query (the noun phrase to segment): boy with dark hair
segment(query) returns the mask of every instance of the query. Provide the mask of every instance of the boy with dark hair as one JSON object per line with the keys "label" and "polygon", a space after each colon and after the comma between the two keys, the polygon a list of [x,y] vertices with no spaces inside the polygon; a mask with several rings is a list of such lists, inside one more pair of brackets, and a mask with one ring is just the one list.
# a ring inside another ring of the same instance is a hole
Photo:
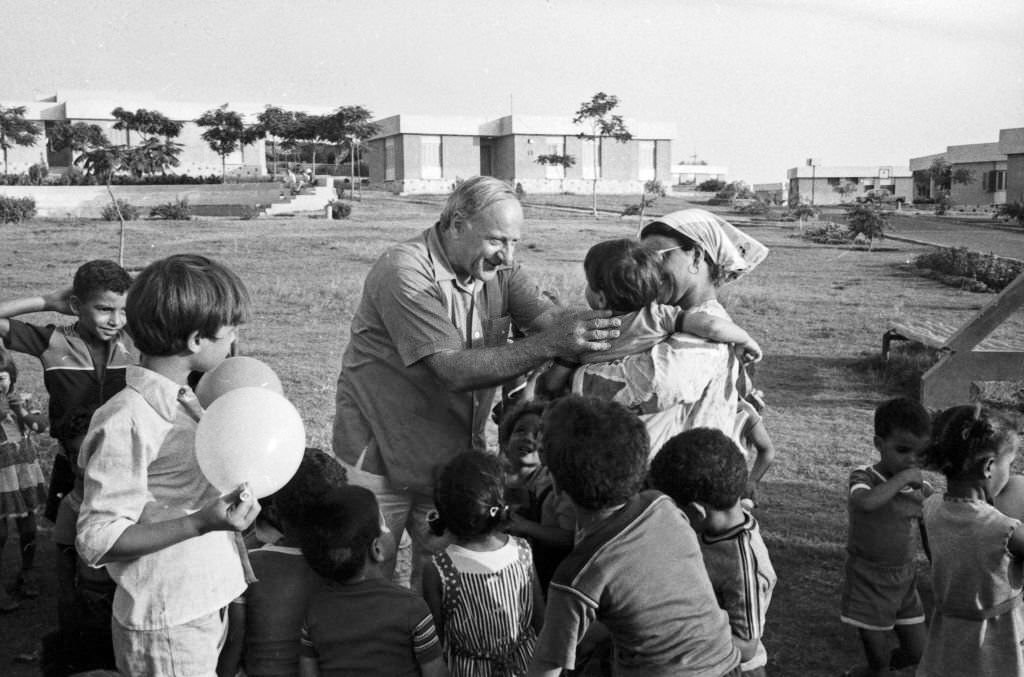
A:
{"label": "boy with dark hair", "polygon": [[[114,667],[110,638],[109,601],[113,594],[113,584],[103,571],[88,572],[80,563],[75,550],[75,524],[82,498],[82,482],[77,460],[80,445],[94,411],[124,387],[126,367],[139,361],[134,345],[124,330],[126,294],[132,279],[120,265],[110,260],[91,260],[77,268],[72,286],[52,293],[0,302],[0,337],[7,348],[38,358],[44,370],[43,381],[49,396],[50,435],[58,441],[59,449],[53,462],[44,516],[55,524],[52,537],[57,549],[56,567],[59,646],[63,655],[58,659],[70,673],[96,668]],[[78,317],[74,323],[65,325],[37,325],[10,318],[24,314],[51,311]],[[28,597],[39,593],[36,579],[26,575],[19,581],[19,591]]]}
{"label": "boy with dark hair", "polygon": [[556,570],[548,591],[545,621],[535,649],[530,675],[554,675],[576,666],[577,646],[596,620],[608,628],[614,648],[614,675],[739,676],[740,653],[731,643],[727,614],[718,607],[693,529],[669,498],[655,491],[641,491],[646,475],[649,442],[644,424],[621,405],[600,399],[569,396],[553,403],[543,417],[543,442],[545,457],[558,490],[567,493],[577,511],[576,547]]}
{"label": "boy with dark hair", "polygon": [[190,371],[211,371],[229,355],[238,327],[249,317],[249,295],[242,281],[226,267],[203,256],[182,254],[155,261],[139,274],[127,298],[128,327],[142,353],[140,367],[128,367],[125,388],[96,412],[82,446],[80,462],[85,470],[85,493],[78,524],[77,546],[82,557],[92,567],[105,566],[118,586],[113,601],[112,631],[118,671],[125,675],[214,674],[225,631],[225,607],[245,589],[247,561],[238,532],[250,526],[260,508],[245,485],[222,497],[201,472],[195,454],[195,431],[202,409],[187,382]]}
{"label": "boy with dark hair", "polygon": [[379,675],[383,677],[414,675],[440,677],[448,675],[431,612],[421,596],[386,579],[380,565],[393,556],[395,546],[391,534],[383,531],[381,514],[374,492],[359,486],[346,486],[331,491],[320,509],[308,515],[301,536],[303,554],[312,569],[325,579],[322,586],[311,598],[302,632],[300,672],[304,677],[319,675]]}
{"label": "boy with dark hair", "polygon": [[657,454],[651,464],[650,477],[654,487],[670,496],[685,513],[699,535],[704,562],[720,606],[728,613],[734,645],[739,649],[743,660],[741,667],[744,677],[764,677],[767,655],[762,640],[766,614],[777,578],[755,518],[743,508],[741,502],[748,475],[745,458],[735,443],[718,429],[696,428],[676,435]]}
{"label": "boy with dark hair", "polygon": [[[849,512],[848,550],[840,620],[858,629],[869,664],[851,669],[848,674],[861,677],[887,674],[890,669],[901,669],[920,662],[926,638],[924,609],[917,589],[916,534],[920,527],[923,501],[932,491],[920,471],[921,455],[931,440],[931,418],[921,403],[908,397],[886,401],[876,409],[874,420],[874,444],[881,457],[876,464],[857,468],[849,474]],[[895,630],[900,646],[890,655],[889,636]]]}
{"label": "boy with dark hair", "polygon": [[301,627],[310,595],[320,580],[302,556],[300,532],[309,515],[316,513],[331,491],[346,485],[346,469],[333,457],[316,448],[307,448],[296,474],[276,493],[263,499],[257,524],[264,522],[282,535],[279,540],[248,552],[256,580],[250,584],[244,595],[233,601],[229,608],[229,636],[221,657],[218,674],[235,675],[240,666],[250,676],[298,674]]}

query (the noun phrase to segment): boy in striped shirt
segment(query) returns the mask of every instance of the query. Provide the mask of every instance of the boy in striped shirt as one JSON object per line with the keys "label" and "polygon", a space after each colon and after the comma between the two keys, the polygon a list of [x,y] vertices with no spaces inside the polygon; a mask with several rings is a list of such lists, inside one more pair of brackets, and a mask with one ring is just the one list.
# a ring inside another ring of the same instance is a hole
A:
{"label": "boy in striped shirt", "polygon": [[729,616],[734,645],[739,649],[742,657],[741,669],[744,676],[764,677],[767,655],[762,640],[766,613],[777,578],[755,518],[741,506],[748,473],[745,458],[733,441],[717,429],[695,428],[676,435],[665,444],[652,461],[650,475],[654,487],[669,495],[684,512],[699,535],[702,554],[717,600]]}

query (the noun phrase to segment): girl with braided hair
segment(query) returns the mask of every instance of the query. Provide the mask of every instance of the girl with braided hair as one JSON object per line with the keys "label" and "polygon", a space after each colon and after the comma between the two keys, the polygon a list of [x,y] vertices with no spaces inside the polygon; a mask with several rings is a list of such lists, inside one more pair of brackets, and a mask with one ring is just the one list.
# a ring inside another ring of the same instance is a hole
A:
{"label": "girl with braided hair", "polygon": [[1024,610],[1021,605],[1024,586],[1024,531],[1019,520],[1006,516],[992,505],[993,498],[1008,484],[1011,464],[1020,448],[1020,434],[1013,420],[996,411],[979,405],[953,407],[942,412],[935,421],[932,445],[925,452],[924,467],[944,473],[947,480],[947,492],[927,498],[922,512],[930,546],[935,603],[927,643],[917,676],[1024,675]]}

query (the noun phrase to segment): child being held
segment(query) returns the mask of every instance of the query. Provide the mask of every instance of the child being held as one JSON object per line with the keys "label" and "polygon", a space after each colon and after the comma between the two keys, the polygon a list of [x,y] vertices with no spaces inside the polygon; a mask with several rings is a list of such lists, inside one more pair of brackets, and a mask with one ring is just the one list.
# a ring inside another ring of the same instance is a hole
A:
{"label": "child being held", "polygon": [[762,640],[766,614],[777,578],[755,518],[741,506],[741,500],[747,481],[746,461],[734,442],[718,429],[697,428],[675,435],[658,453],[651,463],[650,478],[654,487],[670,496],[685,513],[699,535],[703,559],[719,604],[729,615],[733,641],[742,654],[742,675],[753,677],[764,677],[767,655]]}
{"label": "child being held", "polygon": [[[921,475],[922,454],[930,441],[931,419],[921,403],[908,398],[897,398],[879,405],[874,414],[874,444],[880,459],[873,465],[856,468],[849,476],[848,512],[849,516],[848,551],[842,597],[841,621],[858,628],[868,665],[852,669],[849,674],[859,676],[879,675],[915,664],[920,660],[925,640],[924,610],[917,588],[916,563],[917,535],[923,500],[931,490]],[[889,638],[894,629],[900,647],[890,655]]]}
{"label": "child being held", "polygon": [[204,478],[195,455],[195,432],[202,409],[186,382],[191,371],[211,371],[229,355],[238,327],[249,315],[249,295],[242,281],[225,266],[199,255],[176,255],[152,263],[140,273],[127,296],[128,327],[141,353],[141,366],[127,368],[126,387],[95,412],[79,458],[85,469],[84,498],[78,524],[77,548],[88,565],[107,568],[118,587],[114,596],[112,631],[118,671],[125,675],[214,674],[226,629],[226,606],[245,590],[247,559],[238,532],[250,526],[260,507],[244,484],[224,497]]}
{"label": "child being held", "polygon": [[614,647],[614,674],[677,677],[739,675],[740,651],[733,646],[727,613],[719,607],[701,554],[697,535],[670,498],[656,491],[641,491],[646,476],[649,442],[645,425],[623,406],[606,400],[569,396],[552,403],[543,418],[544,455],[558,490],[567,494],[577,510],[576,547],[559,566],[549,587],[546,613],[529,674],[554,676],[577,667],[578,644],[597,621],[607,627]]}
{"label": "child being held", "polygon": [[[12,394],[18,372],[17,367],[9,353],[0,347],[0,555],[2,555],[8,533],[8,518],[14,518],[18,532],[21,569],[11,588],[26,597],[36,597],[40,593],[35,585],[34,560],[36,545],[36,515],[46,500],[44,478],[39,465],[37,447],[33,436],[46,430],[47,424],[45,417],[38,411],[29,411],[27,396]],[[0,580],[0,613],[12,612],[19,607],[19,602],[8,593],[8,587]]]}
{"label": "child being held", "polygon": [[301,533],[303,555],[313,570],[326,580],[311,597],[301,635],[300,673],[303,677],[357,675],[388,677],[416,676],[443,677],[447,674],[431,611],[420,596],[384,577],[380,564],[393,556],[395,544],[391,534],[384,531],[382,515],[373,491],[357,486],[346,486],[330,491],[317,513],[307,515],[307,522]]}
{"label": "child being held", "polygon": [[1024,575],[1024,531],[1019,520],[1005,515],[990,504],[1008,482],[1011,466],[1020,448],[1020,432],[1016,421],[996,411],[979,405],[950,407],[936,419],[933,443],[924,454],[924,467],[944,473],[947,481],[947,493],[926,499],[923,513],[932,559],[932,579],[935,603],[928,631],[927,643],[916,675],[923,676],[1024,675],[1024,609],[1021,604]]}
{"label": "child being held", "polygon": [[432,612],[445,652],[450,675],[483,677],[525,674],[543,616],[543,599],[539,581],[535,572],[530,547],[524,539],[509,535],[502,530],[509,511],[505,498],[506,470],[500,457],[472,450],[459,455],[445,467],[435,488],[436,517],[431,526],[436,535],[450,534],[455,541],[433,558],[433,566],[425,569],[423,577],[424,596]]}
{"label": "child being held", "polygon": [[280,490],[262,500],[262,509],[256,523],[264,522],[282,536],[276,542],[248,552],[256,580],[250,584],[244,595],[232,602],[229,608],[229,637],[221,656],[219,674],[235,675],[240,666],[249,677],[298,674],[301,630],[310,596],[319,584],[319,578],[302,556],[299,534],[309,515],[316,513],[330,491],[346,485],[346,470],[334,457],[316,448],[307,448],[296,474]]}
{"label": "child being held", "polygon": [[572,549],[575,524],[575,511],[567,496],[555,490],[550,472],[542,462],[540,444],[541,418],[547,405],[546,401],[532,400],[521,400],[504,413],[498,428],[499,449],[511,468],[507,498],[513,508],[506,529],[508,533],[527,538],[533,551],[534,561],[541,586],[545,591],[556,566]]}

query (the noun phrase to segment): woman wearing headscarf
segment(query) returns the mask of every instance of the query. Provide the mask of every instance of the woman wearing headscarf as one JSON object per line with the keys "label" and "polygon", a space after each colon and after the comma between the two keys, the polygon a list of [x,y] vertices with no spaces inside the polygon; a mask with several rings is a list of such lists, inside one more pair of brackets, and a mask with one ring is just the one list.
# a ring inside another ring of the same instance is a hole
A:
{"label": "woman wearing headscarf", "polygon": [[[739,395],[737,386],[742,374],[739,363],[729,346],[682,334],[672,334],[646,351],[609,362],[582,365],[574,374],[572,391],[615,400],[637,411],[644,420],[650,434],[652,452],[677,433],[696,427],[714,427],[735,438]],[[709,211],[690,209],[669,214],[646,225],[641,232],[643,243],[660,252],[663,258],[664,280],[661,301],[691,312],[697,311],[729,319],[728,315],[717,299],[717,286],[745,274],[764,259],[768,250]]]}

